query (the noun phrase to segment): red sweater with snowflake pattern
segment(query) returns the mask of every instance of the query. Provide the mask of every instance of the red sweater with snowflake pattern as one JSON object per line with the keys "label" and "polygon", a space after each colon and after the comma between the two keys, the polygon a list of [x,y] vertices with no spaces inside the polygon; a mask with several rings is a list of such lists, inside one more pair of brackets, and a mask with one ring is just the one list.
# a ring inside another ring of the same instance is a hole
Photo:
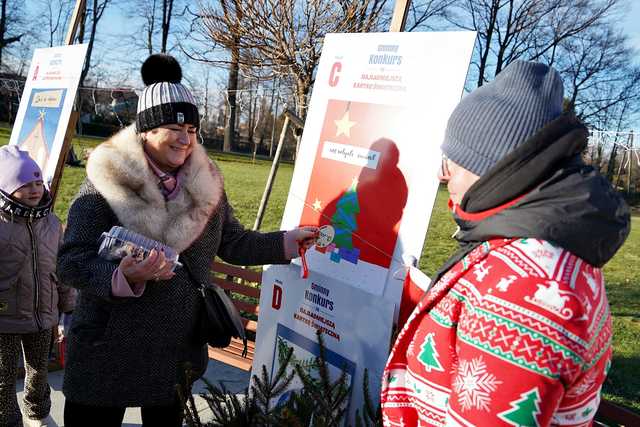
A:
{"label": "red sweater with snowflake pattern", "polygon": [[381,395],[384,426],[590,426],[599,403],[601,387],[611,363],[611,319],[601,271],[589,265],[569,252],[544,241],[533,239],[496,239],[478,246],[446,273],[418,304],[397,338],[385,369]]}

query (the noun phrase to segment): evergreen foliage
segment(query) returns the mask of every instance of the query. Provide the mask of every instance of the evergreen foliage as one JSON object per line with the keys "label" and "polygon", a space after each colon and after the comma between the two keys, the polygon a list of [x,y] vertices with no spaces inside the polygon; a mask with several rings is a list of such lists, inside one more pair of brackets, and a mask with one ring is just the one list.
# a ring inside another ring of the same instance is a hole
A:
{"label": "evergreen foliage", "polygon": [[[303,427],[331,427],[348,425],[345,421],[348,414],[348,402],[351,391],[346,371],[343,369],[338,379],[331,381],[322,334],[318,332],[319,356],[308,360],[297,359],[293,354],[293,349],[283,341],[278,340],[278,354],[279,368],[274,377],[270,379],[266,366],[262,365],[261,376],[253,375],[250,386],[238,395],[231,393],[222,385],[216,387],[205,380],[206,392],[201,395],[207,403],[212,413],[212,419],[206,422],[200,421],[192,394],[184,392],[191,387],[179,386],[178,393],[185,410],[185,421],[189,427],[247,427],[251,426],[272,427],[280,426]],[[365,401],[364,407],[356,412],[356,427],[375,427],[382,426],[381,410],[371,400],[368,384],[368,373],[365,369],[363,385]],[[296,376],[304,386],[300,389],[288,390]],[[187,368],[186,384],[192,384],[192,376]],[[275,405],[276,398],[280,399]]]}

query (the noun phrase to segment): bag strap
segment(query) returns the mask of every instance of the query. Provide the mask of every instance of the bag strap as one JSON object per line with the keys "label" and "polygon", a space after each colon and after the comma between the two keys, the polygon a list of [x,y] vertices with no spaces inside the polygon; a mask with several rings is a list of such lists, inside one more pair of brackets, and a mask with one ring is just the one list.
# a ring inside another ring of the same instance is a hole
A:
{"label": "bag strap", "polygon": [[[203,284],[196,278],[191,269],[189,266],[189,263],[185,257],[184,257],[180,259],[180,261],[189,278],[189,283],[190,283],[199,290],[201,290],[203,286]],[[211,285],[218,286],[214,284],[213,284]]]}

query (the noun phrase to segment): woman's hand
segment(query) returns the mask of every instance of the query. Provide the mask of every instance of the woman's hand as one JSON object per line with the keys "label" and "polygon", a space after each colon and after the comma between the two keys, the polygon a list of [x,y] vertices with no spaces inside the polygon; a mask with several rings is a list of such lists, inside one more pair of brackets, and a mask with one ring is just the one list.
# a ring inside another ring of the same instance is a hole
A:
{"label": "woman's hand", "polygon": [[66,313],[61,313],[58,325],[53,328],[53,343],[60,343],[66,338],[67,332],[69,328],[71,320],[71,311]]}
{"label": "woman's hand", "polygon": [[163,252],[153,249],[146,258],[140,261],[130,255],[123,258],[118,266],[120,270],[130,284],[136,284],[152,280],[157,281],[164,280],[168,280],[176,275],[172,270],[173,264],[166,260]]}
{"label": "woman's hand", "polygon": [[299,256],[299,248],[301,247],[307,249],[314,245],[317,239],[319,230],[317,226],[303,226],[287,231],[284,236],[285,257],[289,259],[295,258]]}

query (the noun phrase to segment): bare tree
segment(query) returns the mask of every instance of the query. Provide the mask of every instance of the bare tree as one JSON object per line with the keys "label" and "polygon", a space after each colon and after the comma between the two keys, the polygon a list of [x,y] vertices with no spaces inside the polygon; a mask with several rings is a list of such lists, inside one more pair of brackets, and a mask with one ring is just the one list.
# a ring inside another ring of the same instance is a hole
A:
{"label": "bare tree", "polygon": [[[158,15],[158,5],[161,0],[137,0],[130,3],[128,15],[129,19],[139,19],[142,23],[141,28],[136,28],[130,37],[132,43],[138,47],[143,49],[150,55],[155,52],[154,47],[158,31],[157,19]],[[139,36],[141,31],[144,37]]]}
{"label": "bare tree", "polygon": [[[188,2],[180,0],[132,0],[123,4],[128,18],[138,25],[132,25],[126,43],[129,48],[132,46],[148,55],[159,52],[165,53],[173,50],[178,43],[174,43],[174,40],[179,41],[181,34],[181,26],[185,12],[179,9]],[[137,59],[130,61],[133,68],[139,67],[139,63]]]}
{"label": "bare tree", "polygon": [[227,152],[232,150],[235,139],[237,115],[237,92],[238,86],[240,54],[239,49],[239,40],[241,32],[240,23],[242,19],[242,10],[239,6],[239,0],[233,0],[233,8],[230,7],[230,2],[226,0],[220,0],[220,4],[224,18],[223,22],[229,32],[230,36],[229,42],[226,46],[230,53],[231,61],[229,65],[229,72],[226,96],[227,100],[225,117],[228,119],[225,128],[223,147],[223,151]]}
{"label": "bare tree", "polygon": [[439,28],[443,22],[451,19],[451,13],[452,7],[460,0],[416,0],[411,2],[405,31],[410,32],[418,29],[423,30],[425,29],[432,30]]}
{"label": "bare tree", "polygon": [[0,0],[0,67],[2,64],[2,54],[4,49],[10,45],[19,42],[27,33],[25,25],[25,19],[22,6],[20,0]]}
{"label": "bare tree", "polygon": [[553,64],[558,46],[563,42],[573,37],[605,19],[614,11],[621,0],[467,0],[459,3],[457,11],[458,15],[453,20],[458,26],[478,33],[475,56],[473,64],[477,69],[477,86],[481,86],[491,77],[496,75],[508,64],[518,59],[537,60]]}
{"label": "bare tree", "polygon": [[330,32],[351,32],[370,31],[376,28],[387,0],[315,0],[307,1],[285,0],[220,0],[219,6],[202,3],[198,11],[196,30],[216,44],[229,50],[231,58],[216,61],[233,65],[236,56],[239,65],[244,71],[262,79],[288,75],[294,81],[297,113],[303,118],[306,113],[307,96],[314,81],[316,68],[320,57],[323,37]]}
{"label": "bare tree", "polygon": [[74,4],[72,0],[39,0],[40,8],[38,13],[40,17],[42,27],[46,29],[46,37],[43,41],[47,43],[49,47],[62,44],[65,36],[65,29],[72,13]]}
{"label": "bare tree", "polygon": [[88,0],[86,4],[86,9],[79,26],[79,33],[77,37],[80,44],[85,42],[87,27],[88,26],[89,33],[87,52],[85,62],[80,77],[79,86],[83,86],[84,82],[91,67],[91,60],[96,37],[97,29],[99,22],[103,15],[105,10],[109,4],[113,3],[113,0]]}
{"label": "bare tree", "polygon": [[[600,127],[612,127],[610,114],[614,107],[627,101],[637,100],[640,94],[640,71],[633,64],[637,52],[629,46],[628,38],[619,31],[613,28],[613,24],[603,24],[594,27],[568,40],[561,44],[555,65],[563,75],[566,89],[567,107],[575,110],[582,119]],[[627,113],[631,113],[629,105]]]}
{"label": "bare tree", "polygon": [[603,170],[607,177],[612,180],[619,150],[621,132],[633,123],[633,119],[640,109],[640,68],[633,63],[638,51],[630,47],[629,38],[618,29],[616,20],[612,19],[591,26],[578,34],[564,40],[555,47],[554,66],[561,72],[565,85],[565,108],[574,111],[591,129],[607,131],[605,139],[595,138],[589,150],[588,159],[593,166]]}
{"label": "bare tree", "polygon": [[167,52],[167,45],[173,11],[174,4],[174,0],[162,0],[162,21],[161,28],[162,32],[161,45],[161,52]]}

